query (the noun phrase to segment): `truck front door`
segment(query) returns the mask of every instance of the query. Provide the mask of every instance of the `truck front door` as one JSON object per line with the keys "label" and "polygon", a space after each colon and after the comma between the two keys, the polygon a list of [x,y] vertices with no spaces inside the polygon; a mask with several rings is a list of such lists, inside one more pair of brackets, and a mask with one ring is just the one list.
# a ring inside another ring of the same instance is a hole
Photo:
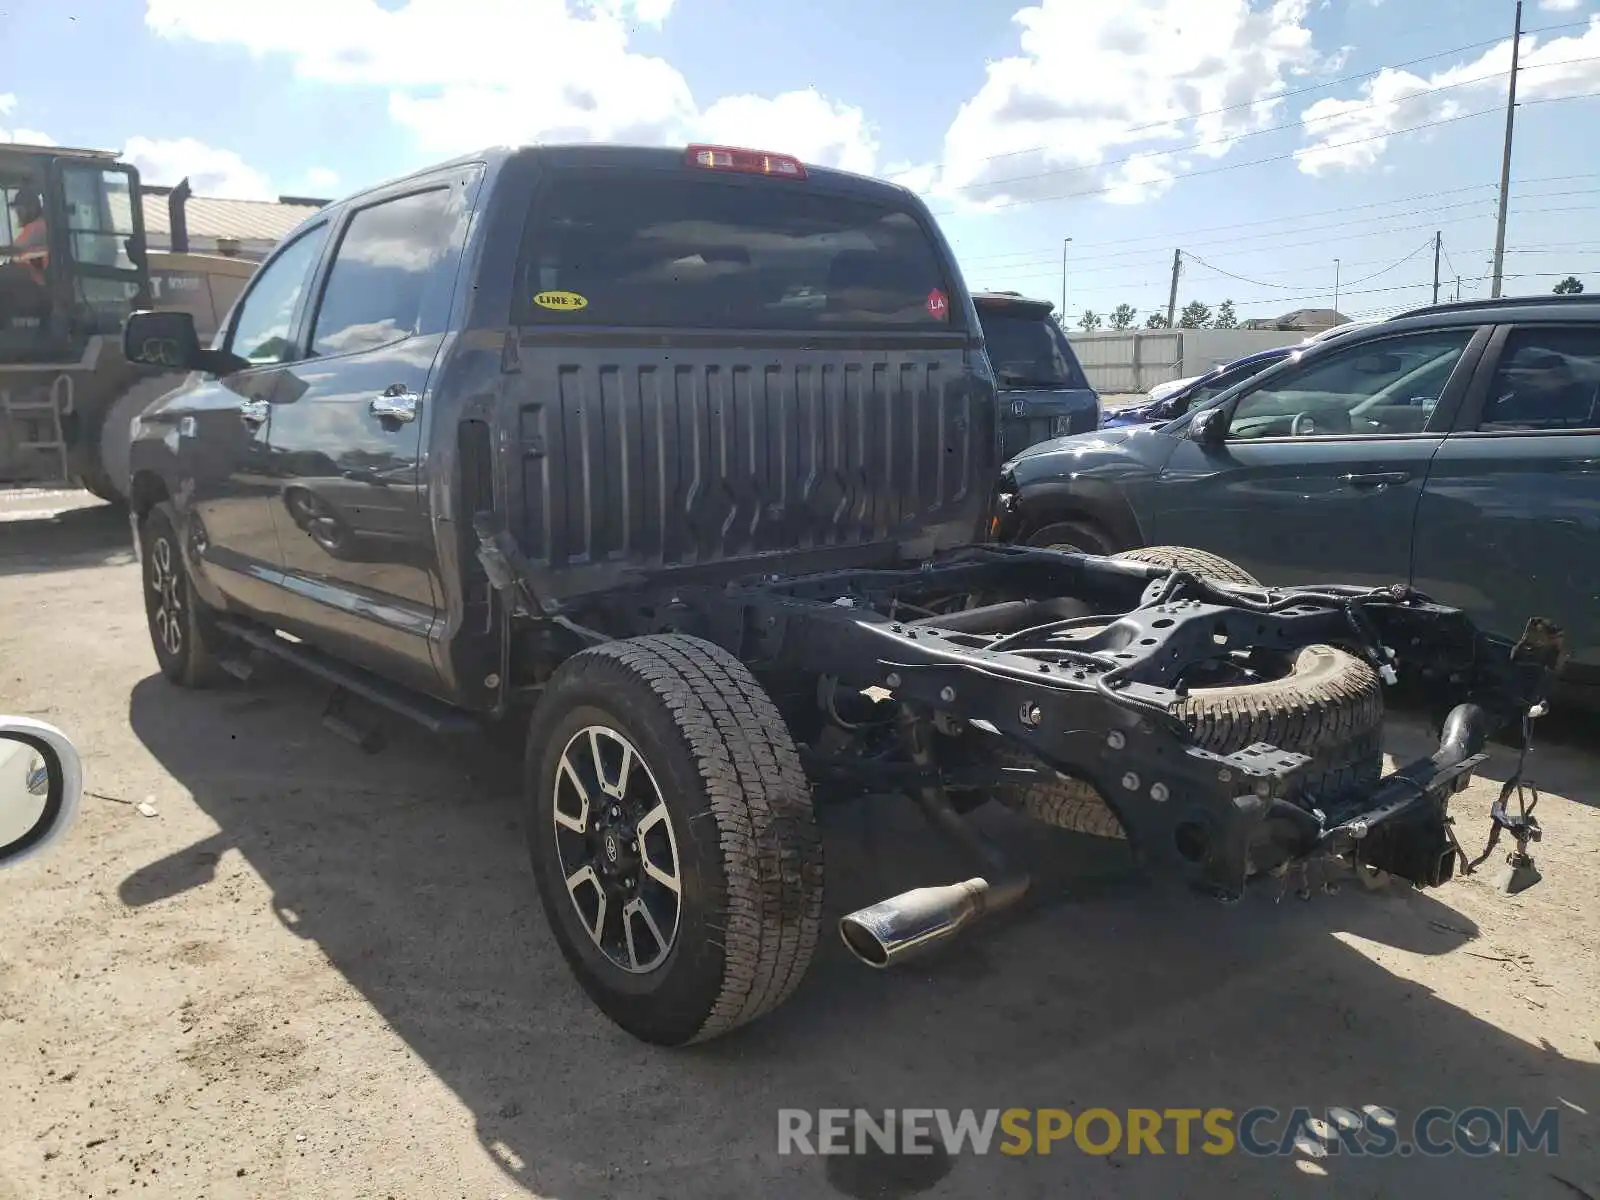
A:
{"label": "truck front door", "polygon": [[173,429],[177,456],[177,483],[187,527],[187,541],[203,579],[237,605],[270,617],[279,605],[282,556],[271,505],[274,488],[267,446],[272,425],[299,401],[304,391],[297,364],[302,355],[299,333],[310,279],[326,242],[328,226],[324,221],[296,236],[263,265],[234,314],[223,339],[225,348],[249,365],[229,375],[202,381],[162,406],[162,421]]}
{"label": "truck front door", "polygon": [[276,410],[269,438],[276,486],[272,508],[284,554],[285,626],[315,645],[423,691],[439,690],[434,648],[442,587],[423,465],[431,443],[427,399],[430,375],[447,337],[459,261],[479,175],[459,170],[380,194],[350,211],[326,268],[309,324],[307,360],[296,369],[306,393],[294,404]]}

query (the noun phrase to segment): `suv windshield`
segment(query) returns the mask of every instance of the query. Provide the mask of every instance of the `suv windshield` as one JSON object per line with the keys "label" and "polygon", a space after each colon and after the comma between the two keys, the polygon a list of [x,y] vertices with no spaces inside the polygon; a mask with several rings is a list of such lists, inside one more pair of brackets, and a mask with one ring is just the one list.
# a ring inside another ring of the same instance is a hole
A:
{"label": "suv windshield", "polygon": [[642,172],[625,180],[587,175],[559,178],[542,196],[524,248],[522,322],[694,328],[847,329],[894,327],[928,329],[959,327],[934,242],[917,218],[891,201],[833,195],[801,182],[758,183]]}
{"label": "suv windshield", "polygon": [[1002,386],[1008,388],[1031,387],[1062,389],[1086,389],[1088,385],[1064,335],[1050,315],[1000,310],[987,310],[982,313],[981,320],[990,361]]}

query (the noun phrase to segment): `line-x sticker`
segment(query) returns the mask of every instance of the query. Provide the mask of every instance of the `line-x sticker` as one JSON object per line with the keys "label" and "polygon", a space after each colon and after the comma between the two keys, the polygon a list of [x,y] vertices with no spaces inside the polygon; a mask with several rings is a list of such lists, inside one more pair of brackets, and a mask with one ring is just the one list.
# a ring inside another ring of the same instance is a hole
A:
{"label": "line-x sticker", "polygon": [[570,291],[551,290],[538,293],[533,298],[533,302],[540,307],[557,311],[578,310],[586,307],[588,302],[584,296]]}

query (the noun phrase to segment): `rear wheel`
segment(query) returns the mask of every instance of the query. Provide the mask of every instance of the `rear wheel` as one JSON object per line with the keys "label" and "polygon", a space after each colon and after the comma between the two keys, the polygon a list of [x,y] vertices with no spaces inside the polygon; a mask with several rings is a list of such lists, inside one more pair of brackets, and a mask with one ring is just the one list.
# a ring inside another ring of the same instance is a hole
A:
{"label": "rear wheel", "polygon": [[185,687],[206,687],[219,681],[224,675],[217,655],[225,639],[216,627],[214,614],[196,597],[182,553],[171,503],[163,502],[153,507],[140,524],[145,608],[154,651],[164,676]]}
{"label": "rear wheel", "polygon": [[717,1037],[774,1009],[793,992],[805,971],[820,935],[823,882],[821,842],[798,752],[774,704],[743,664],[713,644],[678,634],[607,643],[572,657],[554,675],[531,722],[528,746],[529,848],[544,908],[563,956],[590,997],[617,1024],[648,1043],[679,1045]]}
{"label": "rear wheel", "polygon": [[[1220,661],[1190,680],[1189,694],[1172,709],[1202,748],[1227,755],[1260,741],[1313,758],[1304,785],[1309,794],[1327,798],[1373,782],[1381,775],[1383,704],[1380,680],[1367,663],[1333,646],[1313,645],[1292,654],[1252,651]],[[1052,825],[1101,836],[1125,836],[1119,822],[1093,786],[1083,780],[1063,778],[1051,783],[1031,785],[1022,792],[1021,808],[1030,815]],[[1226,583],[1260,586],[1252,576],[1225,558],[1184,547],[1149,547],[1112,556],[1179,568]]]}

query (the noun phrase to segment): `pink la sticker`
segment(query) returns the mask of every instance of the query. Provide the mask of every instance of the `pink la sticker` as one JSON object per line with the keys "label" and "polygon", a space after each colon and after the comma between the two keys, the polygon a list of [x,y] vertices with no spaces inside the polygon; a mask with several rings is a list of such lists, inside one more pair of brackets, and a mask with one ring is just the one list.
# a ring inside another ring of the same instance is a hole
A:
{"label": "pink la sticker", "polygon": [[926,307],[929,313],[936,319],[945,319],[948,312],[948,301],[946,296],[940,289],[935,289],[928,294],[926,301]]}

